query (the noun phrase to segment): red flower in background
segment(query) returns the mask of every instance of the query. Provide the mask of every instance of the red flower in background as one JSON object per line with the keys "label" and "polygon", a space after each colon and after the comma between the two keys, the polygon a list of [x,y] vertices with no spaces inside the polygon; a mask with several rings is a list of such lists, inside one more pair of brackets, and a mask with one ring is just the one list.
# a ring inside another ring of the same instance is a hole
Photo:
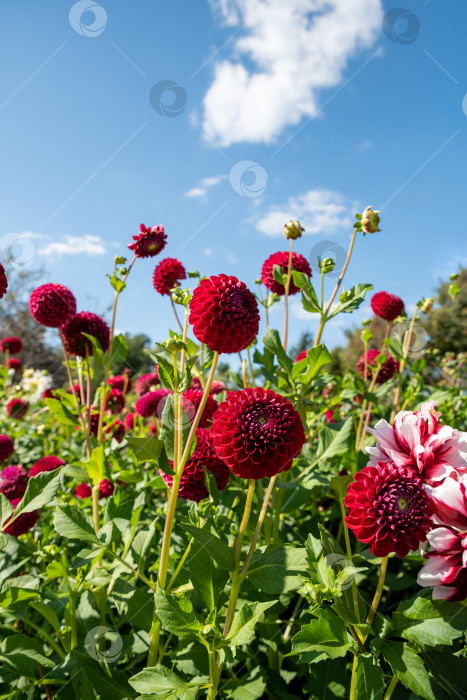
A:
{"label": "red flower in background", "polygon": [[254,339],[258,333],[259,327],[259,313],[256,299],[246,286],[235,277],[222,274],[201,281],[199,285],[195,290],[189,305],[190,311],[190,320],[196,338],[207,345],[210,350],[219,352],[232,353],[238,352],[246,348]]}
{"label": "red flower in background", "polygon": [[148,417],[157,414],[160,419],[168,396],[171,392],[164,388],[162,388],[157,390],[150,392],[139,398],[135,405],[135,410],[137,414],[143,417]]}
{"label": "red flower in background", "polygon": [[10,354],[15,354],[19,353],[22,349],[23,345],[21,340],[17,337],[7,337],[0,340],[0,351],[5,352],[8,350]]}
{"label": "red flower in background", "polygon": [[[274,279],[273,272],[274,266],[277,265],[281,267],[284,274],[286,274],[288,269],[289,253],[285,251],[281,251],[270,255],[263,264],[261,272],[261,279],[263,283],[270,291],[282,296],[285,294],[285,287]],[[312,275],[311,267],[305,257],[297,253],[292,253],[292,269],[304,273],[309,277],[313,276]],[[293,284],[293,277],[290,282],[289,295],[295,294],[301,290]]]}
{"label": "red flower in background", "polygon": [[138,396],[142,396],[150,391],[152,387],[157,387],[160,383],[159,377],[157,373],[150,373],[144,374],[138,378],[135,384],[135,392]]}
{"label": "red flower in background", "polygon": [[25,469],[20,465],[9,465],[0,472],[0,493],[2,493],[10,500],[17,498],[21,498],[24,494],[26,490],[29,477]]}
{"label": "red flower in background", "polygon": [[65,465],[67,463],[62,459],[53,455],[48,455],[50,456],[45,456],[36,461],[29,469],[29,477],[33,477],[42,472],[48,472],[53,471],[58,468]]}
{"label": "red flower in background", "polygon": [[307,350],[305,349],[299,353],[295,359],[295,362],[298,362],[306,358],[307,356]]}
{"label": "red flower in background", "polygon": [[20,399],[14,398],[7,404],[6,408],[6,412],[7,416],[13,418],[22,419],[26,414],[28,410],[28,403]]}
{"label": "red flower in background", "polygon": [[8,459],[14,452],[14,443],[12,439],[8,436],[0,433],[0,463]]}
{"label": "red flower in background", "polygon": [[22,366],[22,363],[20,359],[15,357],[9,357],[7,362],[6,362],[4,366],[8,369],[12,369],[17,373],[21,370]]}
{"label": "red flower in background", "polygon": [[[182,399],[183,408],[191,422],[193,421],[203,396],[203,391],[199,390],[188,389],[183,394],[183,401]],[[202,414],[199,425],[200,428],[207,428],[219,406],[219,404],[210,396],[208,396],[206,404]]]}
{"label": "red flower in background", "polygon": [[108,394],[105,401],[105,406],[107,410],[111,413],[115,415],[121,412],[125,405],[125,398],[123,392],[117,389],[112,388]]}
{"label": "red flower in background", "polygon": [[126,432],[125,424],[121,420],[116,420],[106,428],[105,433],[116,440],[118,443],[122,442]]}
{"label": "red flower in background", "polygon": [[184,266],[176,258],[164,258],[157,266],[153,274],[153,286],[158,293],[162,295],[169,295],[171,289],[179,282],[177,281],[186,279],[186,272]]}
{"label": "red flower in background", "polygon": [[[395,360],[392,355],[387,354],[387,359],[379,369],[376,381],[377,384],[381,384],[391,379],[399,370],[400,365],[399,360]],[[367,379],[371,379],[373,375],[373,370],[372,368],[375,364],[376,358],[381,354],[379,350],[375,349],[371,349],[367,351]],[[360,358],[357,364],[357,368],[362,378],[364,378],[365,368],[365,353],[363,353]]]}
{"label": "red flower in background", "polygon": [[[16,520],[10,525],[4,528],[4,532],[10,535],[17,537],[31,530],[37,522],[39,515],[38,511],[32,511],[32,512],[20,514]],[[15,498],[10,501],[14,511],[16,508],[21,499],[19,498]]]}
{"label": "red flower in background", "polygon": [[82,334],[85,333],[95,338],[99,343],[104,353],[108,349],[110,337],[110,330],[107,324],[102,318],[91,312],[80,312],[64,325],[60,328],[66,350],[71,355],[76,355],[80,357],[85,357],[87,352],[90,356],[93,355],[93,348],[91,342]]}
{"label": "red flower in background", "polygon": [[[219,394],[227,390],[227,388],[224,382],[217,380],[213,380],[211,384],[210,390],[210,394],[215,395]],[[191,390],[197,390],[203,392],[203,388],[200,379],[197,377],[193,377],[190,387]]]}
{"label": "red flower in background", "polygon": [[293,459],[299,455],[306,440],[300,416],[288,400],[272,391],[256,388],[230,393],[225,401],[221,403],[215,415],[211,430],[215,447],[219,456],[236,475],[245,478],[259,479],[265,477],[271,477],[283,471],[287,471],[292,465]]}
{"label": "red flower in background", "polygon": [[368,543],[371,553],[376,556],[383,557],[394,551],[402,559],[412,550],[416,550],[421,542],[426,541],[426,535],[432,524],[431,509],[422,481],[412,469],[385,463],[379,463],[376,467],[368,466],[356,474],[348,489],[344,502],[348,510],[346,522],[359,541]]}
{"label": "red flower in background", "polygon": [[[76,486],[73,492],[74,496],[80,499],[91,497],[92,493],[92,486],[88,483],[81,483],[77,486]],[[113,483],[106,479],[103,479],[99,485],[99,498],[107,498],[113,494],[115,488]]]}
{"label": "red flower in background", "polygon": [[8,283],[4,268],[2,264],[0,262],[0,299],[5,295],[8,288]]}
{"label": "red flower in background", "polygon": [[392,321],[399,316],[404,310],[404,302],[397,296],[383,291],[375,294],[373,296],[370,303],[372,309],[376,316],[388,321]]}
{"label": "red flower in background", "polygon": [[166,244],[167,238],[163,226],[158,226],[151,228],[141,224],[140,227],[140,234],[133,236],[134,242],[128,245],[128,248],[133,251],[136,256],[140,258],[154,257],[162,251]]}
{"label": "red flower in background", "polygon": [[122,375],[118,375],[111,377],[107,380],[107,384],[111,386],[114,389],[116,389],[126,394],[130,392],[132,387],[131,376],[126,374]]}
{"label": "red flower in background", "polygon": [[30,313],[37,322],[48,327],[59,328],[76,314],[76,299],[70,290],[66,287],[59,284],[52,283],[42,285],[32,292],[29,302]]}
{"label": "red flower in background", "polygon": [[125,417],[124,421],[124,425],[126,429],[126,430],[130,430],[134,429],[136,422],[136,414],[133,412],[129,412]]}
{"label": "red flower in background", "polygon": [[[209,470],[214,476],[216,480],[217,486],[220,491],[225,488],[229,480],[230,471],[223,461],[219,458],[213,445],[212,437],[209,431],[199,427],[196,434],[197,438],[196,447],[192,456],[187,462],[185,466],[182,474],[178,496],[184,500],[192,500],[198,502],[203,499],[208,497],[209,494],[205,484],[204,471],[203,467]],[[161,471],[161,474],[166,484],[171,488],[173,481],[172,476],[168,475]]]}
{"label": "red flower in background", "polygon": [[[73,385],[74,390],[80,404],[81,404],[81,389],[79,384],[78,383]],[[84,388],[83,386],[84,403],[86,403],[86,398],[87,398],[85,386]],[[71,386],[69,386],[66,390],[68,394],[72,394],[73,392]]]}

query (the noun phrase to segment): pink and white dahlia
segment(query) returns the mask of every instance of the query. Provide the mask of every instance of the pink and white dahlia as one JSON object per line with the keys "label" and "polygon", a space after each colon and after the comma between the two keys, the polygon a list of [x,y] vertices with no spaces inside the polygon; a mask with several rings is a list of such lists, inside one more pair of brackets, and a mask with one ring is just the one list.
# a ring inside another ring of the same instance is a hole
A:
{"label": "pink and white dahlia", "polygon": [[376,446],[366,448],[370,456],[369,464],[375,467],[378,462],[391,462],[398,466],[414,467],[427,483],[434,484],[444,479],[451,473],[467,474],[467,433],[439,423],[440,413],[435,410],[436,402],[430,401],[423,404],[419,411],[402,411],[397,414],[392,427],[384,420],[380,420],[373,429],[369,429],[376,439]]}
{"label": "pink and white dahlia", "polygon": [[451,601],[461,601],[467,599],[467,497],[466,492],[467,476],[461,477],[448,477],[438,486],[434,487],[426,486],[426,491],[434,512],[434,520],[437,526],[430,531],[427,536],[430,546],[430,551],[427,556],[428,561],[420,571],[418,577],[418,584],[423,587],[434,586],[432,599],[445,599]]}

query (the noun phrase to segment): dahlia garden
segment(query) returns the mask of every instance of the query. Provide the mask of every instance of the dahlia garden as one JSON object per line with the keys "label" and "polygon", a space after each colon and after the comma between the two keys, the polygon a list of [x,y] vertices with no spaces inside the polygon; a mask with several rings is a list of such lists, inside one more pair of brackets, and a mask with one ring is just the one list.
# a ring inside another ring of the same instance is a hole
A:
{"label": "dahlia garden", "polygon": [[[108,274],[113,305],[110,319],[79,309],[72,290],[57,282],[42,284],[30,294],[29,310],[36,323],[48,328],[62,348],[67,380],[60,388],[47,373],[20,366],[21,337],[2,337],[0,432],[0,698],[130,699],[255,699],[447,700],[467,697],[467,438],[462,358],[430,356],[429,340],[423,347],[413,341],[434,300],[422,299],[410,315],[399,297],[364,282],[347,289],[344,281],[357,242],[363,256],[365,236],[381,235],[379,212],[369,207],[356,217],[345,262],[339,271],[332,257],[307,260],[300,252],[303,229],[298,220],[284,224],[284,250],[273,252],[258,270],[258,280],[240,280],[222,273],[204,278],[170,256],[170,238],[161,226],[141,227]],[[131,285],[131,272],[141,258],[154,258],[156,303],[173,305],[174,323],[149,350],[153,371],[138,375],[126,361],[128,347],[124,336],[116,332],[119,299]],[[377,343],[367,322],[359,329],[364,351],[354,369],[338,373],[325,340],[329,324],[338,316],[356,311],[365,302],[386,325],[385,338]],[[316,331],[312,344],[294,357],[290,349],[290,296],[300,299]],[[0,299],[7,293],[9,272],[0,265]],[[126,366],[120,375],[110,371],[116,360]],[[221,364],[229,363],[230,372],[219,374]]]}

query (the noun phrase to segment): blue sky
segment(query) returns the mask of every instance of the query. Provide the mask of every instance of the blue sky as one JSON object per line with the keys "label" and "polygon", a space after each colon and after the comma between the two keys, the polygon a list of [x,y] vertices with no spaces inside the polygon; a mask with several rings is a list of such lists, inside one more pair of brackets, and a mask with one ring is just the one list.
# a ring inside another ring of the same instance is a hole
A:
{"label": "blue sky", "polygon": [[[281,226],[292,216],[300,218],[307,231],[295,248],[307,258],[323,246],[347,248],[354,214],[369,205],[382,210],[381,234],[359,238],[345,286],[365,281],[402,297],[410,310],[420,297],[431,295],[439,280],[467,263],[462,208],[465,197],[465,162],[467,123],[465,32],[467,9],[463,0],[450,0],[449,9],[435,0],[408,1],[400,12],[396,3],[371,0],[184,0],[88,2],[3,0],[0,6],[0,59],[3,73],[0,88],[0,260],[12,254],[24,269],[45,268],[44,280],[66,283],[77,296],[79,309],[104,312],[113,298],[105,274],[111,271],[115,254],[122,254],[141,223],[164,226],[169,239],[162,256],[178,257],[188,269],[199,269],[202,274],[232,273],[252,287],[266,256],[286,248]],[[157,259],[138,261],[122,299],[117,328],[161,340],[173,324],[169,302],[155,293],[150,279]],[[343,329],[370,315],[368,303],[359,313],[338,318],[323,338],[330,346],[343,341]],[[291,342],[304,330],[316,331],[316,318],[301,311],[297,296],[292,303]],[[280,309],[273,324],[283,327]]]}

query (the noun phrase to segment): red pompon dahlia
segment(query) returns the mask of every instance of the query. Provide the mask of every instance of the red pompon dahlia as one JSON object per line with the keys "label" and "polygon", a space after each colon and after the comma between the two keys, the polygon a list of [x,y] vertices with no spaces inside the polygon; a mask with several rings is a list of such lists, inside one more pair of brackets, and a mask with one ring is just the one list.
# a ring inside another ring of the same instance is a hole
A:
{"label": "red pompon dahlia", "polygon": [[105,405],[106,409],[110,411],[111,414],[115,415],[121,412],[125,405],[125,397],[122,391],[112,388],[109,392],[107,396],[105,401]]}
{"label": "red pompon dahlia", "polygon": [[22,419],[26,414],[28,410],[28,403],[20,399],[14,398],[7,404],[6,408],[6,412],[7,416],[13,418],[18,419]]}
{"label": "red pompon dahlia", "polygon": [[85,333],[94,337],[99,343],[103,351],[106,352],[109,346],[110,332],[108,325],[102,318],[91,312],[81,312],[76,315],[64,325],[60,329],[67,352],[71,355],[76,355],[80,357],[86,357],[86,351],[89,355],[93,355],[93,348],[91,343],[86,337],[81,334]]}
{"label": "red pompon dahlia", "polygon": [[80,499],[84,499],[92,496],[92,489],[90,484],[83,482],[74,488],[73,492],[74,496]]}
{"label": "red pompon dahlia", "polygon": [[[74,391],[77,397],[79,403],[81,404],[81,389],[79,384],[78,383],[73,385]],[[87,399],[86,390],[83,386],[83,392],[84,400],[85,404]],[[73,394],[73,391],[70,385],[66,390],[68,394]]]}
{"label": "red pompon dahlia", "polygon": [[421,542],[425,542],[427,533],[432,525],[432,511],[421,479],[417,477],[414,470],[392,464],[380,463],[375,467],[368,466],[356,474],[348,489],[344,502],[348,510],[346,522],[359,541],[368,543],[372,554],[381,558],[393,552],[403,559],[411,550],[416,550]]}
{"label": "red pompon dahlia", "polygon": [[[376,381],[378,385],[389,381],[399,370],[400,365],[399,360],[395,360],[392,355],[387,354],[387,359],[379,369]],[[381,354],[379,350],[375,349],[370,349],[367,353],[367,379],[371,379],[373,375],[373,368],[376,358]],[[363,353],[360,358],[357,364],[357,368],[362,378],[364,377],[365,369],[365,353]]]}
{"label": "red pompon dahlia", "polygon": [[[183,401],[182,399],[183,408],[191,423],[195,417],[195,416],[203,396],[203,391],[199,390],[188,389],[183,394]],[[208,396],[206,404],[200,419],[199,426],[201,428],[207,428],[219,406],[215,399],[212,398],[212,396]]]}
{"label": "red pompon dahlia", "polygon": [[143,417],[148,417],[157,414],[160,419],[168,396],[171,392],[164,388],[162,388],[157,390],[149,392],[137,400],[135,406],[135,410],[137,414]]}
{"label": "red pompon dahlia", "polygon": [[189,320],[193,327],[194,334],[198,340],[206,344],[210,350],[222,353],[236,353],[246,348],[255,338],[259,330],[259,314],[257,301],[245,284],[239,281],[236,277],[221,274],[201,281],[199,285],[195,290],[189,305],[191,314]]}
{"label": "red pompon dahlia", "polygon": [[105,433],[110,435],[109,436],[114,439],[119,443],[121,443],[124,437],[126,432],[126,428],[124,423],[120,420],[116,420],[106,428]]}
{"label": "red pompon dahlia", "polygon": [[159,254],[165,246],[167,241],[167,237],[162,226],[158,226],[151,228],[141,224],[140,227],[140,234],[133,236],[134,242],[128,245],[128,248],[134,252],[135,256],[142,258],[153,257]]}
{"label": "red pompon dahlia", "polygon": [[22,350],[23,344],[19,337],[8,337],[0,340],[0,351],[4,352],[8,350],[10,354],[16,354]]}
{"label": "red pompon dahlia", "polygon": [[[73,492],[74,496],[80,499],[90,498],[92,494],[92,488],[90,484],[83,482],[76,486]],[[107,498],[113,494],[115,488],[113,483],[106,479],[103,479],[99,485],[99,498]]]}
{"label": "red pompon dahlia", "polygon": [[121,374],[123,375],[118,375],[111,377],[107,380],[107,384],[111,386],[114,389],[116,389],[126,394],[130,392],[132,387],[131,377],[127,374]]}
{"label": "red pompon dahlia", "polygon": [[9,465],[0,472],[0,493],[2,493],[10,500],[17,498],[21,498],[24,494],[26,490],[29,477],[25,469],[20,465]]}
{"label": "red pompon dahlia", "polygon": [[5,363],[5,367],[8,369],[12,369],[17,373],[21,370],[22,366],[22,363],[20,359],[15,357],[9,357],[7,362]]}
{"label": "red pompon dahlia", "polygon": [[157,387],[160,383],[158,374],[154,373],[144,374],[138,378],[135,384],[135,392],[137,396],[142,396],[150,391],[152,387]]}
{"label": "red pompon dahlia", "polygon": [[32,317],[39,323],[48,327],[58,328],[64,324],[76,314],[76,299],[70,290],[66,287],[59,284],[52,283],[42,285],[32,292],[29,302],[29,307]]}
{"label": "red pompon dahlia", "polygon": [[[182,474],[178,496],[184,500],[192,500],[198,502],[209,496],[205,483],[203,467],[207,469],[214,475],[219,491],[222,491],[226,486],[229,480],[230,472],[228,468],[217,454],[213,444],[212,437],[209,430],[198,428],[196,435],[197,439],[196,447],[192,456],[187,462],[185,466]],[[161,471],[162,478],[171,489],[173,480],[172,476],[168,475]]]}
{"label": "red pompon dahlia", "polygon": [[125,417],[124,421],[124,425],[127,431],[128,430],[133,430],[136,424],[136,414],[133,412],[129,412]]}
{"label": "red pompon dahlia", "polygon": [[216,450],[219,456],[236,475],[245,478],[259,479],[274,476],[280,472],[290,470],[294,458],[299,455],[306,440],[300,416],[288,400],[272,391],[259,388],[231,392],[225,401],[221,403],[214,417],[211,432]]}
{"label": "red pompon dahlia", "polygon": [[42,472],[48,472],[53,471],[58,468],[63,466],[67,463],[62,459],[53,455],[48,455],[50,456],[45,456],[36,461],[29,469],[29,478],[33,477]]}
{"label": "red pompon dahlia", "polygon": [[[264,285],[271,291],[281,296],[285,295],[285,286],[275,280],[273,274],[274,266],[277,265],[281,267],[284,274],[286,274],[288,269],[289,252],[281,251],[270,255],[263,264],[261,272],[261,279]],[[309,264],[305,257],[297,253],[292,253],[292,270],[305,273],[309,278],[313,275]],[[289,294],[292,295],[300,291],[294,284],[291,278],[289,290]]]}
{"label": "red pompon dahlia", "polygon": [[59,396],[57,394],[55,389],[51,388],[47,389],[43,392],[42,397],[44,400],[49,398],[53,398],[59,400],[60,400]]}
{"label": "red pompon dahlia", "polygon": [[12,439],[8,436],[0,433],[0,463],[8,459],[14,452],[14,443]]}
{"label": "red pompon dahlia", "polygon": [[306,358],[307,356],[307,350],[305,349],[299,353],[295,359],[295,362],[298,362]]}
{"label": "red pompon dahlia", "polygon": [[[227,390],[226,384],[219,380],[213,380],[211,384],[210,390],[210,394],[215,395],[219,394]],[[197,377],[193,377],[190,387],[191,390],[203,391],[203,387],[199,378]]]}
{"label": "red pompon dahlia", "polygon": [[115,487],[113,483],[107,479],[103,479],[99,485],[99,494],[100,498],[107,498],[114,494]]}
{"label": "red pompon dahlia", "polygon": [[373,295],[370,304],[375,315],[387,321],[392,321],[399,316],[404,310],[404,302],[396,295],[382,291]]}
{"label": "red pompon dahlia", "polygon": [[[20,514],[17,519],[8,526],[4,528],[4,532],[10,535],[17,537],[27,532],[33,528],[37,521],[39,516],[39,511],[33,511],[31,512]],[[21,499],[19,498],[15,498],[11,500],[11,504],[14,511]]]}
{"label": "red pompon dahlia", "polygon": [[178,281],[186,279],[186,271],[183,265],[176,258],[164,258],[157,266],[153,274],[153,286],[158,293],[162,295],[169,295],[172,288],[178,284]]}
{"label": "red pompon dahlia", "polygon": [[5,295],[8,288],[8,283],[4,268],[2,264],[0,262],[0,299]]}

